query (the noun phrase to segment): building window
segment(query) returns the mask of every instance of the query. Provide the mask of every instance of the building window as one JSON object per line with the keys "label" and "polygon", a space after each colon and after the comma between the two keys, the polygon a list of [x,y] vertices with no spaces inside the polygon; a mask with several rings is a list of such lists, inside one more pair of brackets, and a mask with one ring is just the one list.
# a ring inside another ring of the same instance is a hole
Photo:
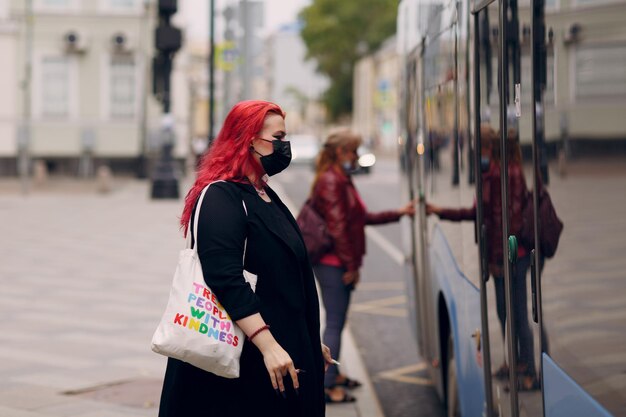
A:
{"label": "building window", "polygon": [[136,115],[137,86],[136,67],[134,56],[119,55],[115,55],[111,57],[110,74],[110,90],[109,94],[110,102],[110,117],[113,119],[133,119]]}
{"label": "building window", "polygon": [[626,44],[620,44],[618,45],[595,45],[581,46],[576,50],[574,58],[574,64],[575,78],[574,82],[575,94],[576,99],[619,97],[626,97]]}
{"label": "building window", "polygon": [[75,9],[77,6],[77,0],[35,0],[34,5],[36,10],[45,11],[67,11],[71,9]]}
{"label": "building window", "polygon": [[[545,8],[548,9],[555,9],[557,6],[557,0],[546,0],[545,3]],[[519,2],[519,6],[522,7],[530,7],[531,1],[532,0],[520,0]],[[591,0],[594,1],[596,0]]]}
{"label": "building window", "polygon": [[614,3],[620,3],[624,1],[622,0],[575,0],[574,4],[577,6],[596,6]]}
{"label": "building window", "polygon": [[131,9],[135,8],[137,4],[137,0],[109,0],[112,8],[126,8]]}
{"label": "building window", "polygon": [[[532,86],[531,82],[532,66],[531,57],[528,55],[523,55],[521,59],[521,102],[523,106],[530,106],[532,102]],[[545,106],[553,106],[555,101],[554,67],[554,56],[552,50],[548,50],[546,65],[546,84],[543,98]]]}
{"label": "building window", "polygon": [[43,6],[52,7],[60,7],[69,6],[70,4],[70,0],[40,0],[40,2]]}
{"label": "building window", "polygon": [[0,19],[4,19],[8,18],[9,13],[8,0],[0,0]]}
{"label": "building window", "polygon": [[141,6],[145,0],[100,0],[100,9],[105,12],[120,13],[126,13],[130,12],[133,13],[141,11]]}
{"label": "building window", "polygon": [[42,59],[41,78],[41,85],[42,103],[41,112],[43,117],[58,118],[65,118],[69,117],[70,109],[70,65],[68,57],[45,57]]}

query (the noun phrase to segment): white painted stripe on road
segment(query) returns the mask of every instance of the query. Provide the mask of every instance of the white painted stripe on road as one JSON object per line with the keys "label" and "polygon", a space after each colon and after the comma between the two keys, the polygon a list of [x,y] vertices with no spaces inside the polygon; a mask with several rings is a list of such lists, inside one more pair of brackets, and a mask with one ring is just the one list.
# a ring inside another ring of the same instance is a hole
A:
{"label": "white painted stripe on road", "polygon": [[[370,376],[351,332],[347,325],[342,335],[343,341],[341,359],[343,363],[343,368],[348,370],[352,377],[362,382],[363,386],[354,393],[357,398],[356,406],[358,417],[383,417],[384,413],[379,399]],[[331,415],[330,411],[327,406],[327,415]]]}
{"label": "white painted stripe on road", "polygon": [[367,236],[375,243],[389,256],[399,265],[404,265],[406,258],[403,252],[399,249],[379,232],[371,226],[367,226],[365,231]]}

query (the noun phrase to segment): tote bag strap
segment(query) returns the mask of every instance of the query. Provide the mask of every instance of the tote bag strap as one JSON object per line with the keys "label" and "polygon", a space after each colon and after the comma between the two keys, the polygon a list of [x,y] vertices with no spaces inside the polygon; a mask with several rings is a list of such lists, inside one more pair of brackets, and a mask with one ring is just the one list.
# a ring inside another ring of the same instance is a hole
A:
{"label": "tote bag strap", "polygon": [[[195,213],[193,221],[189,221],[187,228],[186,235],[186,242],[185,249],[191,249],[192,243],[197,242],[197,230],[198,226],[199,214],[203,199],[209,187],[216,182],[225,182],[221,180],[219,181],[212,182],[205,186],[200,195],[197,201],[195,208]],[[193,231],[191,228],[193,223]],[[194,247],[198,247],[195,244]]]}
{"label": "tote bag strap", "polygon": [[[245,258],[247,247],[247,236],[244,242],[243,260],[242,263],[245,263]],[[242,198],[242,204],[247,217],[248,213],[247,208],[244,200]]]}
{"label": "tote bag strap", "polygon": [[[222,180],[218,180],[211,183],[206,186],[203,190],[197,202],[195,212],[193,224],[193,235],[194,249],[197,254],[197,236],[199,219],[199,215],[203,200],[207,190],[213,184],[219,182],[226,182]],[[191,226],[191,222],[189,222],[187,231],[186,248],[190,249],[192,241]],[[247,246],[247,237],[244,242],[244,246],[243,259],[245,262],[245,257]],[[242,198],[242,203],[244,211],[248,216],[247,207],[245,203]]]}

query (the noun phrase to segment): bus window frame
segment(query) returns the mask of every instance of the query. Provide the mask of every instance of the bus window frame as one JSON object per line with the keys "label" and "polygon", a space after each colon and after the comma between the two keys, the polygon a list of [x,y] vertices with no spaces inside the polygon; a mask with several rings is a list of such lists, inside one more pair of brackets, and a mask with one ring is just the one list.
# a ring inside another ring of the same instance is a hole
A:
{"label": "bus window frame", "polygon": [[477,15],[484,10],[489,6],[497,0],[477,0],[476,2],[475,0],[473,11],[472,9],[472,14]]}
{"label": "bus window frame", "polygon": [[[480,109],[481,102],[480,63],[480,38],[479,34],[481,11],[487,14],[487,9],[472,10],[474,31],[473,42],[473,51],[474,69],[473,74],[474,108],[473,116],[474,120],[474,163],[476,195],[476,214],[475,233],[478,238],[479,254],[480,259],[479,266],[480,285],[479,283],[482,336],[483,363],[485,398],[487,417],[493,417],[493,396],[491,374],[491,356],[488,315],[487,288],[486,284],[489,277],[486,255],[486,230],[484,223],[482,200],[481,158],[482,142],[480,131],[481,120]],[[485,7],[494,1],[487,1]]]}
{"label": "bus window frame", "polygon": [[[502,216],[502,243],[505,262],[503,262],[504,271],[507,341],[506,347],[509,360],[509,386],[515,387],[517,379],[515,346],[517,345],[517,336],[513,316],[513,287],[512,282],[513,258],[507,255],[509,251],[509,217],[507,207],[509,207],[508,194],[508,164],[506,158],[501,158],[500,177]],[[507,44],[508,21],[507,14],[509,7],[509,0],[500,0],[498,4],[498,82],[500,142],[501,155],[507,155],[507,139],[508,125],[507,114],[509,102],[509,60]],[[480,119],[480,48],[480,13],[488,13],[487,7],[495,2],[495,0],[486,0],[478,3],[473,9],[475,34],[474,39],[475,69],[475,108],[474,112],[475,124],[476,148],[475,159],[481,156]],[[484,265],[481,259],[480,267],[481,271],[481,322],[483,326],[483,334],[488,333],[487,314],[486,288],[483,269]],[[511,417],[519,417],[519,402],[517,388],[509,391]],[[489,368],[489,373],[485,372],[485,389],[488,413],[491,410],[492,401],[488,398],[492,395],[491,386],[491,373]],[[484,253],[484,229],[482,225],[482,209],[481,204],[477,204],[477,224],[481,225],[480,235],[481,239],[481,258]],[[477,201],[482,201],[482,181],[478,180],[476,185],[477,193]],[[491,357],[487,355],[482,366],[490,368]],[[477,162],[477,169],[481,165]]]}

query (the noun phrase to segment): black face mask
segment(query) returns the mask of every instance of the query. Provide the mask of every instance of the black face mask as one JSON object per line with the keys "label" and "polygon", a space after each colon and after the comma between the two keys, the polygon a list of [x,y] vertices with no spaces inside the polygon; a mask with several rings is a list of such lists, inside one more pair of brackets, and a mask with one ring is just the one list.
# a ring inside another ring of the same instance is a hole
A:
{"label": "black face mask", "polygon": [[262,155],[253,148],[254,152],[260,155],[260,162],[265,171],[268,176],[272,176],[282,171],[288,167],[291,161],[292,155],[289,141],[274,140],[270,140],[259,138],[261,140],[272,143],[273,151],[270,155]]}

